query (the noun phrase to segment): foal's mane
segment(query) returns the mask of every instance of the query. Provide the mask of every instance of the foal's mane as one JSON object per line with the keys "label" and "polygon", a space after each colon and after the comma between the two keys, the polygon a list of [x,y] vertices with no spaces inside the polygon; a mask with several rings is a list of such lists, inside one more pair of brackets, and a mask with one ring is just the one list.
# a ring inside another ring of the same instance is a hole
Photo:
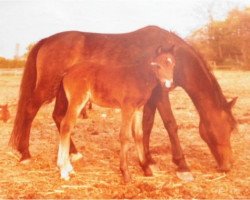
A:
{"label": "foal's mane", "polygon": [[184,40],[174,33],[170,32],[171,36],[175,40],[188,52],[198,60],[199,64],[200,65],[193,66],[191,67],[196,67],[195,71],[197,71],[197,73],[202,74],[206,79],[206,83],[208,83],[209,87],[205,89],[207,89],[209,93],[214,99],[216,103],[219,107],[226,108],[227,102],[226,98],[225,97],[219,84],[213,73],[208,66],[208,64],[203,57],[199,51],[189,44]]}

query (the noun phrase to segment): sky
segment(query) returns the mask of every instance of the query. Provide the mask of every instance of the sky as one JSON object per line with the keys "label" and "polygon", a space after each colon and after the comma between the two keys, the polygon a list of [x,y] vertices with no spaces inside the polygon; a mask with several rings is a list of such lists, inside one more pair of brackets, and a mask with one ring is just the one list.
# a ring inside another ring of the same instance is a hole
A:
{"label": "sky", "polygon": [[250,6],[250,0],[0,0],[0,57],[13,58],[15,54],[17,44],[19,44],[19,56],[24,54],[28,45],[36,42],[41,39],[62,31],[75,30],[87,32],[114,33],[130,32],[148,25],[156,25],[168,30],[173,31],[184,38],[191,34],[195,30],[205,25],[209,22],[209,16],[212,15],[215,20],[222,20],[226,18],[228,12],[234,8],[244,9],[245,6]]}

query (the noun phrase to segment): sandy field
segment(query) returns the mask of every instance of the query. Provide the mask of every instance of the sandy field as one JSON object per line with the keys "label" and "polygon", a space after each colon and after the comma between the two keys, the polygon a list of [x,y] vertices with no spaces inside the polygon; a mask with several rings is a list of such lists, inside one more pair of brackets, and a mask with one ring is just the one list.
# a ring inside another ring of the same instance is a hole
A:
{"label": "sandy field", "polygon": [[236,71],[214,71],[226,97],[230,99],[235,96],[239,97],[233,111],[238,123],[238,132],[231,137],[234,159],[234,164],[232,169],[228,174],[216,172],[216,164],[207,146],[199,136],[198,129],[199,117],[190,99],[181,88],[176,88],[170,95],[173,110],[179,126],[179,135],[186,158],[194,177],[194,181],[186,182],[178,179],[176,175],[176,167],[171,160],[171,149],[168,136],[158,113],[156,117],[151,137],[151,148],[153,156],[157,163],[153,167],[154,177],[144,177],[138,161],[135,145],[131,137],[129,155],[129,168],[132,175],[132,182],[126,185],[123,184],[121,174],[119,170],[119,156],[120,144],[118,139],[120,120],[119,110],[101,108],[94,105],[93,110],[88,111],[89,119],[79,119],[74,131],[73,138],[84,158],[72,164],[77,174],[68,181],[60,180],[59,172],[56,165],[58,142],[58,133],[51,116],[54,102],[41,108],[35,119],[31,133],[30,148],[33,158],[29,165],[21,165],[18,161],[19,155],[8,146],[8,142],[13,125],[21,75],[9,73],[0,74],[0,104],[9,103],[11,115],[10,121],[6,123],[0,121],[0,199],[11,198],[41,198],[45,199],[52,198],[82,198],[110,198],[189,198],[198,199],[202,198],[215,199],[221,199],[250,198],[250,72]]}

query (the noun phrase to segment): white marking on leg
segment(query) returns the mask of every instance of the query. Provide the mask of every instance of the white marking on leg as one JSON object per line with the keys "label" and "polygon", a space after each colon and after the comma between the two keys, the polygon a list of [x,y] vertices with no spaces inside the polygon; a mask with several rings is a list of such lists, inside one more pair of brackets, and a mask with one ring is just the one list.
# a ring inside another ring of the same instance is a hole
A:
{"label": "white marking on leg", "polygon": [[70,180],[69,172],[65,169],[61,169],[60,173],[61,175],[61,179],[65,180],[66,181]]}
{"label": "white marking on leg", "polygon": [[74,153],[70,154],[70,160],[73,162],[75,162],[83,158],[83,155],[81,153],[77,152],[78,153]]}
{"label": "white marking on leg", "polygon": [[65,180],[69,180],[70,178],[69,174],[70,174],[71,171],[73,171],[73,168],[70,162],[69,157],[69,145],[64,144],[62,141],[60,141],[58,155],[58,159],[57,163],[59,168],[60,168],[61,178]]}
{"label": "white marking on leg", "polygon": [[24,165],[29,165],[31,163],[31,159],[26,159],[19,162]]}

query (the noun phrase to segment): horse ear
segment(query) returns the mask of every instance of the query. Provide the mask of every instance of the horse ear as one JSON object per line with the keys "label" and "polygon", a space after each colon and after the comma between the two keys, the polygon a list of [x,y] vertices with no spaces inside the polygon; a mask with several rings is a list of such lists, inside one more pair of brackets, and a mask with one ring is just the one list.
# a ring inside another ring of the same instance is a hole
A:
{"label": "horse ear", "polygon": [[156,51],[156,53],[158,56],[161,52],[162,54],[162,46],[159,46]]}
{"label": "horse ear", "polygon": [[233,99],[228,102],[227,101],[227,106],[229,109],[233,109],[232,108],[235,104],[238,98],[239,97],[234,97]]}
{"label": "horse ear", "polygon": [[169,49],[168,51],[171,53],[173,53],[175,48],[175,45],[172,45]]}

